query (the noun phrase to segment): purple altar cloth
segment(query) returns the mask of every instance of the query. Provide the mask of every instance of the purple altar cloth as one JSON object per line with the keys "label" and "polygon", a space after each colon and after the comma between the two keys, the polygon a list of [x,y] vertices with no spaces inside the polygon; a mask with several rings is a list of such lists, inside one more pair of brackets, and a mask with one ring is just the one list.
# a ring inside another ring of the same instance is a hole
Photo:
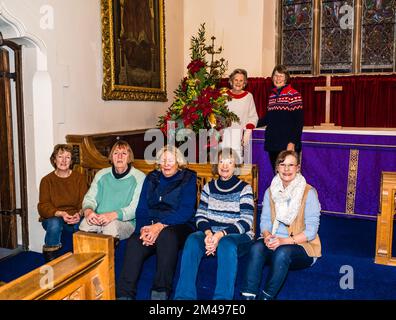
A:
{"label": "purple altar cloth", "polygon": [[[357,218],[376,219],[380,208],[380,184],[382,171],[396,171],[396,135],[378,135],[356,134],[351,131],[339,133],[330,133],[318,131],[314,132],[303,132],[302,139],[302,173],[308,182],[317,190],[323,213]],[[259,204],[261,205],[264,193],[270,184],[273,175],[268,156],[264,149],[264,136],[265,130],[257,129],[253,131],[253,162],[259,166]],[[349,167],[351,150],[355,150],[357,169],[356,186],[350,194],[348,206],[347,202]]]}

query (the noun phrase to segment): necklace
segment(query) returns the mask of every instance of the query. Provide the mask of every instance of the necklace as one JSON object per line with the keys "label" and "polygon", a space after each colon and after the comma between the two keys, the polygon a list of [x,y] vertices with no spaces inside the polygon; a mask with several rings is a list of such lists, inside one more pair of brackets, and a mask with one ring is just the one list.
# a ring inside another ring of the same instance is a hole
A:
{"label": "necklace", "polygon": [[239,180],[238,183],[235,184],[235,185],[228,189],[224,189],[219,187],[217,181],[219,180],[215,180],[214,183],[216,188],[220,191],[225,192],[229,192],[233,190],[238,186],[239,186],[240,183],[242,183],[242,180]]}

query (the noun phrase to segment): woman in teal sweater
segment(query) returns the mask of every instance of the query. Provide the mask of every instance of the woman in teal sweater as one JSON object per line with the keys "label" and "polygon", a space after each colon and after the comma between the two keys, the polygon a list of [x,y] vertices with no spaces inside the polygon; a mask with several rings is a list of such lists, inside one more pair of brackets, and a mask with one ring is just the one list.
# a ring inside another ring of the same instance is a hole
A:
{"label": "woman in teal sweater", "polygon": [[127,142],[120,140],[115,143],[110,152],[109,159],[112,163],[112,167],[106,168],[99,171],[96,175],[87,193],[84,198],[82,206],[84,214],[84,218],[80,225],[80,230],[88,232],[94,232],[112,235],[115,239],[116,244],[120,240],[128,238],[133,232],[135,228],[135,213],[144,179],[146,175],[132,166],[133,160],[133,153],[131,148]]}

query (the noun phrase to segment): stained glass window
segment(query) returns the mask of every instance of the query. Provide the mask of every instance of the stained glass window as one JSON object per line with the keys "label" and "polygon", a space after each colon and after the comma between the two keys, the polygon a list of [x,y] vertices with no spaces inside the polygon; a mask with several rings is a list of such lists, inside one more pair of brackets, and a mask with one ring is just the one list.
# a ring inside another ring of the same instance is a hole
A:
{"label": "stained glass window", "polygon": [[381,72],[392,71],[394,70],[395,56],[395,12],[396,0],[363,0],[363,7],[362,30],[362,45],[361,66],[362,72]]}
{"label": "stained glass window", "polygon": [[311,73],[312,67],[312,37],[313,19],[312,0],[283,0],[282,11],[282,60],[283,64],[287,65],[291,73],[297,72],[300,73]]}
{"label": "stained glass window", "polygon": [[280,18],[279,29],[280,41],[278,61],[287,66],[291,73],[308,74],[350,73],[387,72],[396,72],[396,0],[278,0]]}
{"label": "stained glass window", "polygon": [[[352,72],[352,53],[353,35],[352,30],[354,26],[350,23],[352,19],[354,0],[342,1],[333,1],[327,0],[322,2],[321,29],[320,73],[348,73]],[[351,17],[347,17],[348,13]]]}

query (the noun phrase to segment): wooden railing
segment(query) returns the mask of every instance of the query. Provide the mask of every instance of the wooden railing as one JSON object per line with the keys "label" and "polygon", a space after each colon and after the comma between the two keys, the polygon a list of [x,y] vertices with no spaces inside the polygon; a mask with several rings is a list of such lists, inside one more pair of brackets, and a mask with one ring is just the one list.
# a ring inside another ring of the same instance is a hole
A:
{"label": "wooden railing", "polygon": [[392,257],[392,251],[393,229],[395,212],[396,192],[396,172],[382,172],[381,189],[381,211],[377,219],[376,247],[375,258],[375,263],[396,266],[396,257]]}
{"label": "wooden railing", "polygon": [[79,231],[73,234],[73,243],[74,253],[68,253],[0,287],[0,300],[115,300],[114,260],[114,241],[112,236],[89,233]]}

